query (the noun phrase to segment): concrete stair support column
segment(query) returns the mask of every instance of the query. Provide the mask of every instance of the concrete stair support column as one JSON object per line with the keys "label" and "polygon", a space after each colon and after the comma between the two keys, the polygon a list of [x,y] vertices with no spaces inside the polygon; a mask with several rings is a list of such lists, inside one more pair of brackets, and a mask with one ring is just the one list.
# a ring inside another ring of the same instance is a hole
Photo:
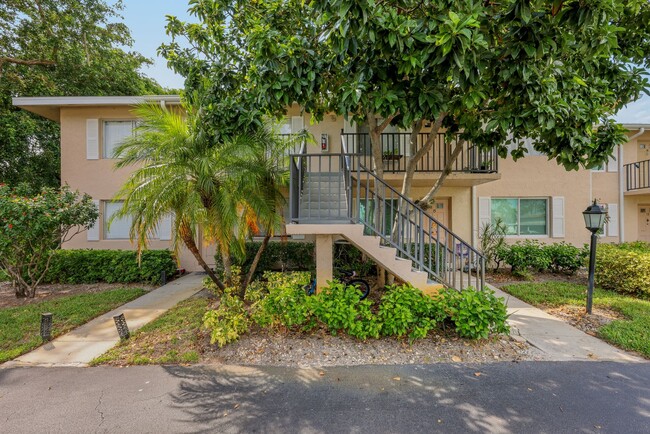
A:
{"label": "concrete stair support column", "polygon": [[333,235],[329,234],[324,235],[316,235],[316,288],[317,292],[328,286],[327,282],[333,280]]}

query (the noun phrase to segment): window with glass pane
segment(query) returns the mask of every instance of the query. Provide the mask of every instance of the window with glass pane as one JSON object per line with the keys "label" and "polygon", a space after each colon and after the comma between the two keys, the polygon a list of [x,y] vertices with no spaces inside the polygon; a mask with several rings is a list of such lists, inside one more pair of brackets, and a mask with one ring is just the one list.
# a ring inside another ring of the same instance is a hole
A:
{"label": "window with glass pane", "polygon": [[497,218],[500,218],[506,226],[506,235],[520,235],[524,236],[535,235],[548,235],[548,203],[547,199],[510,198],[503,199],[491,199],[491,220],[494,224]]}
{"label": "window with glass pane", "polygon": [[123,202],[121,201],[113,201],[109,202],[105,202],[103,219],[104,237],[106,239],[129,239],[129,232],[132,220],[130,217],[121,218],[117,218],[112,221],[109,228],[108,222],[109,222],[112,216],[122,208]]}
{"label": "window with glass pane", "polygon": [[520,199],[520,235],[547,235],[547,199]]}
{"label": "window with glass pane", "polygon": [[518,199],[492,199],[491,204],[491,220],[494,224],[499,217],[502,220],[506,227],[506,235],[516,235],[519,233],[518,218]]}
{"label": "window with glass pane", "polygon": [[135,124],[135,121],[105,121],[103,131],[103,158],[115,158],[114,152],[116,147],[122,143],[127,138],[132,137]]}

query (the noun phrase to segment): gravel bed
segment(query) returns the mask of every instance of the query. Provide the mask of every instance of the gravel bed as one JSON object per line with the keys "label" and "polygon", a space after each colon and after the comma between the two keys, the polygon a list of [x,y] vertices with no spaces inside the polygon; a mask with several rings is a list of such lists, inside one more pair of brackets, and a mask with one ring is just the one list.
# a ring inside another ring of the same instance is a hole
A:
{"label": "gravel bed", "polygon": [[301,335],[290,333],[270,333],[259,330],[245,336],[237,342],[221,348],[208,345],[204,348],[201,363],[220,363],[227,364],[302,367],[379,364],[428,364],[445,362],[488,363],[507,361],[542,360],[542,355],[536,350],[525,343],[507,336],[496,337],[486,340],[474,341],[440,335],[416,341],[410,346],[407,341],[386,338],[361,341],[345,336],[332,336],[323,332],[309,335]]}

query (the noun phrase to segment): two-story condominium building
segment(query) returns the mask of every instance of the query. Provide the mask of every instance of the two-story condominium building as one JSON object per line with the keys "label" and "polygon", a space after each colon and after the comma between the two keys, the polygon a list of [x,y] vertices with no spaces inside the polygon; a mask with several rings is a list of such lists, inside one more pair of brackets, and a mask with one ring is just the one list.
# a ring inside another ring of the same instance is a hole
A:
{"label": "two-story condominium building", "polygon": [[[288,161],[291,181],[285,213],[286,233],[296,239],[314,239],[316,243],[319,282],[331,277],[331,248],[333,239],[344,237],[398,277],[421,288],[437,288],[442,284],[458,287],[469,284],[482,286],[483,259],[475,247],[481,225],[500,218],[507,224],[507,240],[534,239],[544,242],[564,241],[578,245],[588,242],[589,233],[584,227],[581,212],[595,199],[607,206],[610,218],[602,238],[606,242],[650,240],[650,133],[644,125],[628,125],[630,140],[618,149],[610,162],[598,170],[569,171],[531,150],[527,157],[515,162],[511,158],[501,159],[493,151],[480,151],[470,143],[465,146],[437,195],[433,209],[425,213],[412,202],[425,194],[442,172],[451,151],[441,136],[416,169],[411,197],[405,198],[399,194],[409,151],[409,133],[389,128],[382,134],[384,180],[373,175],[367,126],[349,124],[342,116],[328,115],[319,123],[310,125],[310,116],[295,105],[289,109],[279,132],[290,135],[306,128],[316,140],[294,150]],[[61,123],[61,181],[72,188],[90,194],[99,206],[100,216],[96,225],[84,235],[67,242],[64,248],[133,249],[128,237],[129,219],[114,221],[110,228],[106,223],[121,204],[112,199],[129,174],[128,168],[116,170],[112,152],[117,144],[132,133],[137,121],[131,111],[134,104],[147,100],[170,106],[179,106],[179,96],[137,97],[42,97],[14,98],[14,105]],[[170,220],[161,222],[159,232],[151,242],[151,248],[170,247],[171,224]],[[180,264],[190,271],[199,267],[187,252],[180,252]],[[204,258],[214,261],[214,247],[203,243]],[[424,143],[426,128],[419,139]]]}

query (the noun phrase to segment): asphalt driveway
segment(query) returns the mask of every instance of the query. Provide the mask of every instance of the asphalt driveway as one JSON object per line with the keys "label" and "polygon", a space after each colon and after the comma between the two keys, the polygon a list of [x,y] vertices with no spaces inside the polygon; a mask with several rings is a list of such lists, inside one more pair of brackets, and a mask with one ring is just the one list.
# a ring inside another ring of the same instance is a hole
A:
{"label": "asphalt driveway", "polygon": [[420,366],[367,366],[306,369],[226,366],[98,368],[0,368],[0,425],[3,433],[60,432],[64,433],[117,432],[239,432],[318,433],[322,432],[385,433],[407,432],[582,433],[650,433],[650,364],[601,362],[526,362],[483,365],[443,364]]}

